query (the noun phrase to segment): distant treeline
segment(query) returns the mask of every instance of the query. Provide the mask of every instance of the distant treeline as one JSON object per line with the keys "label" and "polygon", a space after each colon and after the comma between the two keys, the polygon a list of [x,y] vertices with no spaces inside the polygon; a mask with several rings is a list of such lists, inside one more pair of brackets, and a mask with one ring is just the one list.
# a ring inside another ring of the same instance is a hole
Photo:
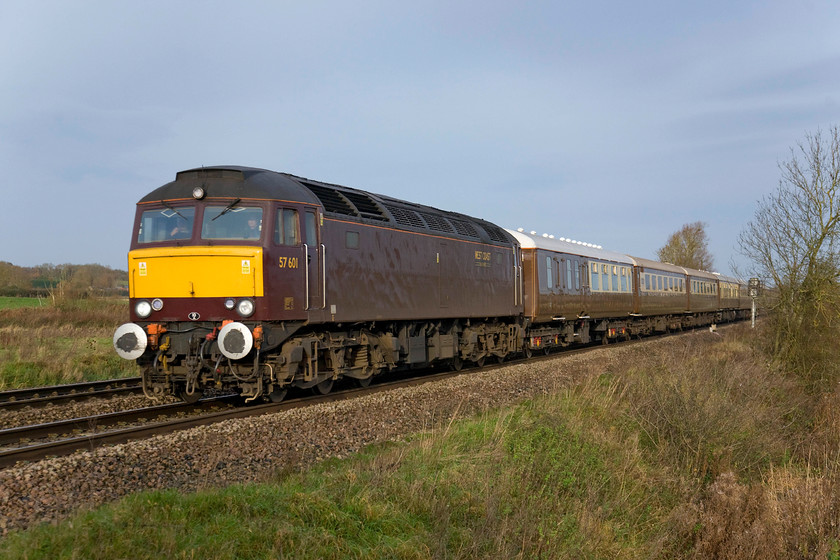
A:
{"label": "distant treeline", "polygon": [[45,264],[34,267],[21,267],[0,260],[0,296],[35,297],[50,297],[55,299],[92,297],[90,296],[128,295],[128,276],[126,271],[116,270],[97,264],[76,265],[72,264],[63,264],[59,265]]}

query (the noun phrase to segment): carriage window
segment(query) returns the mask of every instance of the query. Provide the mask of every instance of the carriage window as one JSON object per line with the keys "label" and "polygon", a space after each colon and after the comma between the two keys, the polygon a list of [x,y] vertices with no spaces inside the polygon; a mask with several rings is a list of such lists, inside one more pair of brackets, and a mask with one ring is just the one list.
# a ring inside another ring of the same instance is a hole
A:
{"label": "carriage window", "polygon": [[144,211],[141,217],[137,241],[141,243],[147,243],[191,238],[193,227],[195,211],[195,207],[180,207],[168,206],[168,208]]}
{"label": "carriage window", "polygon": [[600,277],[598,268],[598,264],[593,263],[591,269],[592,270],[591,277],[591,289],[594,291],[600,291]]}
{"label": "carriage window", "polygon": [[571,260],[567,259],[566,262],[566,286],[569,291],[572,289],[572,264]]}
{"label": "carriage window", "polygon": [[226,206],[207,206],[204,211],[201,235],[202,239],[231,240],[258,239],[261,233],[263,209],[258,207],[244,207],[235,205],[238,201]]}
{"label": "carriage window", "polygon": [[278,209],[277,214],[277,218],[275,224],[275,243],[282,245],[295,246],[299,244],[298,235],[299,228],[298,223],[298,214],[296,210],[290,209]]}
{"label": "carriage window", "polygon": [[546,257],[546,266],[547,288],[551,290],[554,286],[553,281],[553,274],[552,276],[553,270],[552,261],[551,257]]}
{"label": "carriage window", "polygon": [[575,288],[576,290],[580,290],[580,267],[578,261],[575,261],[574,271],[575,283]]}

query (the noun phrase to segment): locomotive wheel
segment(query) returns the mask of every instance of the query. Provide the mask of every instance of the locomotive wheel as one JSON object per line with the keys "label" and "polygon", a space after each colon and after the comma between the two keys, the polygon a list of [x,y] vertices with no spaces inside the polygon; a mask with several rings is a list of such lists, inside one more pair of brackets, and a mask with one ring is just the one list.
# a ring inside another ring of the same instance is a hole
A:
{"label": "locomotive wheel", "polygon": [[191,395],[187,393],[185,387],[179,387],[176,392],[177,397],[187,404],[194,404],[200,400],[203,395],[202,391],[196,390]]}
{"label": "locomotive wheel", "polygon": [[331,377],[317,384],[314,388],[317,393],[322,395],[326,395],[330,393],[333,387],[334,381]]}
{"label": "locomotive wheel", "polygon": [[281,403],[287,394],[288,390],[285,388],[279,388],[273,390],[268,396],[269,400],[273,403]]}

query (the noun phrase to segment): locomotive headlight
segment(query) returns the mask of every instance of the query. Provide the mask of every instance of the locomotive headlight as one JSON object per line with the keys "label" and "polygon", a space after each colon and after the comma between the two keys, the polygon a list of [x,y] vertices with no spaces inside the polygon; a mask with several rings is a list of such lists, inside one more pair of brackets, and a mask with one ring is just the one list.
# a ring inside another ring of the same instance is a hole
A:
{"label": "locomotive headlight", "polygon": [[192,194],[194,198],[194,199],[199,200],[203,199],[206,193],[205,192],[204,188],[200,186],[193,188]]}
{"label": "locomotive headlight", "polygon": [[241,316],[245,317],[249,317],[254,313],[255,307],[253,302],[249,299],[243,299],[238,303],[237,307],[237,311]]}
{"label": "locomotive headlight", "polygon": [[163,302],[161,299],[157,298],[151,302],[152,309],[155,311],[160,311],[163,307]]}
{"label": "locomotive headlight", "polygon": [[149,317],[152,311],[152,305],[147,301],[143,300],[138,302],[135,307],[136,314],[141,318],[145,318]]}
{"label": "locomotive headlight", "polygon": [[231,310],[233,310],[235,306],[235,301],[233,298],[229,298],[225,300],[225,304],[226,309]]}

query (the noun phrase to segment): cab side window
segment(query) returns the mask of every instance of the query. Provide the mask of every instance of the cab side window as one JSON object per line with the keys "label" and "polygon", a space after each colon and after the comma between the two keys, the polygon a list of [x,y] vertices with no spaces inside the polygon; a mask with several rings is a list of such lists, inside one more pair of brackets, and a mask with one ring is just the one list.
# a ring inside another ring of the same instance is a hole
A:
{"label": "cab side window", "polygon": [[311,212],[306,212],[305,216],[306,228],[306,243],[309,245],[313,245],[317,244],[317,234],[316,217],[315,213]]}
{"label": "cab side window", "polygon": [[295,246],[299,244],[299,234],[298,211],[291,209],[278,209],[275,224],[275,243],[288,246]]}

